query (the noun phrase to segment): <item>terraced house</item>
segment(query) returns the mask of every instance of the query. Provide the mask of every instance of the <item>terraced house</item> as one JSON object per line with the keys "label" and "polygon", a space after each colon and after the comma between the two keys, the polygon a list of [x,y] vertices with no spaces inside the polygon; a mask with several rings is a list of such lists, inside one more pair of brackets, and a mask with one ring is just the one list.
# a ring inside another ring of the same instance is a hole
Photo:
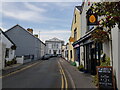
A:
{"label": "terraced house", "polygon": [[42,49],[45,49],[45,45],[38,37],[38,35],[33,36],[35,35],[33,35],[33,30],[29,28],[27,30],[20,26],[21,25],[16,25],[14,26],[5,32],[6,35],[16,44],[17,48],[15,53],[16,57],[18,63],[24,63],[29,62],[31,61],[40,59],[45,53],[45,50]]}
{"label": "terraced house", "polygon": [[0,71],[2,68],[3,70],[5,66],[5,62],[10,61],[12,61],[15,57],[15,52],[16,46],[10,38],[8,38],[8,37],[0,28]]}
{"label": "terraced house", "polygon": [[69,44],[68,45],[69,49],[68,58],[70,61],[78,63],[77,64],[78,67],[80,63],[80,56],[79,58],[80,54],[79,56],[80,52],[80,48],[78,44],[76,44],[73,48],[72,44],[80,38],[80,30],[81,32],[80,27],[81,27],[80,18],[82,7],[80,6],[75,6],[74,11],[72,23],[71,30],[71,35],[69,39]]}
{"label": "terraced house", "polygon": [[[99,33],[104,32],[105,32],[106,28],[96,28],[98,23],[93,23],[92,21],[90,22],[91,19],[96,22],[97,22],[103,18],[104,17],[99,17],[95,14],[92,12],[90,8],[93,3],[91,2],[85,1],[87,2],[83,2],[82,7],[82,11],[80,17],[81,18],[76,18],[81,21],[80,28],[80,38],[76,41],[72,43],[73,47],[78,46],[80,46],[80,64],[82,64],[84,68],[84,72],[91,73],[89,74],[96,75],[96,66],[112,66],[113,68],[114,79],[116,80],[116,84],[118,87],[119,89],[119,78],[118,80],[119,73],[120,71],[118,70],[120,62],[118,61],[120,57],[118,55],[120,51],[119,49],[119,45],[120,39],[119,40],[120,32],[120,28],[119,30],[117,23],[114,28],[113,27],[108,35],[107,39],[103,42],[97,42],[92,39],[93,37],[93,32],[95,32],[95,30],[98,30]],[[100,36],[104,34],[99,34]],[[101,39],[102,40],[104,37],[101,38]],[[106,63],[108,64],[105,64]]]}

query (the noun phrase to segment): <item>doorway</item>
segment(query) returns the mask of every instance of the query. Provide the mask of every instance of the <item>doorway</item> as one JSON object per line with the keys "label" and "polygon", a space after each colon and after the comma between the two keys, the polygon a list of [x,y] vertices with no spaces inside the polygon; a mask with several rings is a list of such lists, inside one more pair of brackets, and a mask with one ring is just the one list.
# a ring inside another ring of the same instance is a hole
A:
{"label": "doorway", "polygon": [[53,54],[56,55],[57,54],[57,50],[53,50]]}

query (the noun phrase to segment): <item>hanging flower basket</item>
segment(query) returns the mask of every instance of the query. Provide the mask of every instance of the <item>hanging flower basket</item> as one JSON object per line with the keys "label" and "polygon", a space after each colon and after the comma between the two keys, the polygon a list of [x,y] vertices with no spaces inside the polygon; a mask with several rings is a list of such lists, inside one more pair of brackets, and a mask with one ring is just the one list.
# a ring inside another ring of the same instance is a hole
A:
{"label": "hanging flower basket", "polygon": [[108,31],[107,33],[106,31],[99,29],[101,28],[97,29],[99,28],[95,29],[96,30],[92,32],[91,37],[92,40],[99,43],[99,42],[103,43],[109,39]]}

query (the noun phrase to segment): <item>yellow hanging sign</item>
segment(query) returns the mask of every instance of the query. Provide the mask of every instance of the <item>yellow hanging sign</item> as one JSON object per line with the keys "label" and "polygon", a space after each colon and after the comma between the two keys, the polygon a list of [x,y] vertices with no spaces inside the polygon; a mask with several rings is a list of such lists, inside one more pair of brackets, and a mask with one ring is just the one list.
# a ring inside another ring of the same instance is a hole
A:
{"label": "yellow hanging sign", "polygon": [[96,22],[96,17],[93,15],[92,14],[89,18],[89,22],[93,23]]}

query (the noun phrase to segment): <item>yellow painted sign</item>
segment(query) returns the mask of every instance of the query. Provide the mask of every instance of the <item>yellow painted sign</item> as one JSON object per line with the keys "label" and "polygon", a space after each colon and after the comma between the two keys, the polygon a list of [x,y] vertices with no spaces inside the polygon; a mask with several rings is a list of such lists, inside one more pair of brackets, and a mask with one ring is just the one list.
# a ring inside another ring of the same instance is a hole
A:
{"label": "yellow painted sign", "polygon": [[69,40],[70,42],[74,42],[75,41],[73,37],[70,37]]}
{"label": "yellow painted sign", "polygon": [[93,15],[92,14],[89,18],[89,22],[94,23],[96,21],[96,17]]}

